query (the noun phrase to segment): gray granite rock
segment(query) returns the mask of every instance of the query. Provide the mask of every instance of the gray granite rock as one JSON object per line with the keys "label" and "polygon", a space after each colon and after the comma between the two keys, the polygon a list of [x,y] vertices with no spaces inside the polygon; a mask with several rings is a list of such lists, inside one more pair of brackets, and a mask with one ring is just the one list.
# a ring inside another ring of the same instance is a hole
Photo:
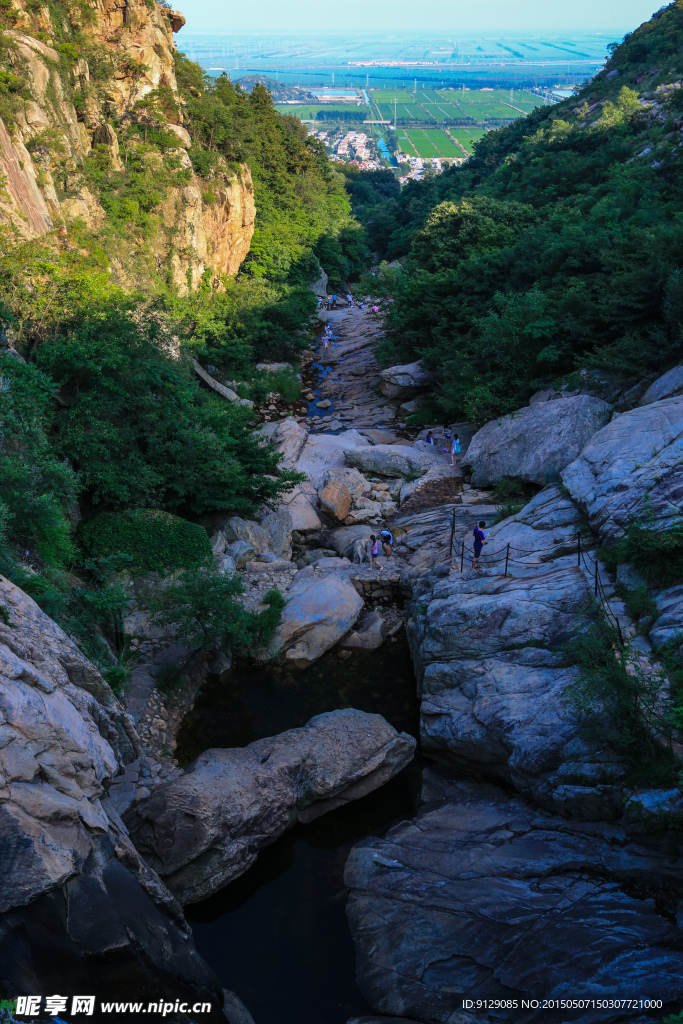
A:
{"label": "gray granite rock", "polygon": [[683,395],[683,365],[678,365],[654,381],[637,404],[641,406],[645,406],[666,399]]}
{"label": "gray granite rock", "polygon": [[[621,536],[629,522],[651,509],[657,518],[659,529],[676,516],[683,502],[683,396],[664,400],[622,414],[597,433],[589,442],[576,460],[562,472],[562,481],[573,499],[589,517],[592,526],[606,538]],[[547,403],[551,407],[562,403]]]}
{"label": "gray granite rock", "polygon": [[540,402],[489,422],[475,434],[462,461],[463,468],[471,470],[471,483],[477,487],[490,487],[503,477],[542,485],[559,481],[562,470],[575,460],[589,440],[610,420],[611,407],[601,399],[583,395],[556,401]]}
{"label": "gray granite rock", "polygon": [[535,811],[488,785],[441,783],[442,802],[425,806],[416,821],[398,825],[383,839],[368,838],[351,850],[344,877],[351,892],[346,909],[356,947],[358,984],[375,1012],[422,1022],[473,1024],[484,1019],[476,1007],[463,1007],[464,999],[502,1000],[484,1016],[492,1024],[600,1024],[643,1020],[641,1007],[610,1011],[589,1005],[568,1015],[567,1010],[550,1011],[539,1004],[523,1011],[520,1000],[622,998],[636,988],[640,998],[655,998],[669,1004],[683,995],[683,932],[658,910],[653,899],[629,887],[643,882],[668,888],[674,898],[680,882],[678,865],[667,857],[666,846],[638,845],[616,825],[566,821]]}
{"label": "gray granite rock", "polygon": [[126,819],[138,849],[158,871],[182,904],[199,901],[245,871],[255,860],[259,851],[297,821],[308,821],[371,792],[396,774],[412,759],[416,740],[404,733],[399,734],[382,717],[349,709],[315,716],[305,727],[252,743],[245,748],[208,750],[192,763],[182,778],[158,787],[149,798],[134,805]]}

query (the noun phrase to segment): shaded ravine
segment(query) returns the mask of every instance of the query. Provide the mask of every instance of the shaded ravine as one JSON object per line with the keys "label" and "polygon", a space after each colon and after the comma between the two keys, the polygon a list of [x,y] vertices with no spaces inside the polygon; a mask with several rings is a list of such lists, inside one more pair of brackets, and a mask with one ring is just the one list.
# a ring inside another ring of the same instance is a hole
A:
{"label": "shaded ravine", "polygon": [[[255,867],[210,899],[186,908],[199,952],[216,972],[222,984],[236,992],[259,1024],[343,1024],[351,1017],[369,1010],[356,984],[354,949],[345,914],[344,866],[351,847],[365,836],[382,836],[397,822],[414,817],[419,801],[421,765],[419,758],[381,789],[308,825],[298,825],[261,853]],[[259,738],[302,725],[316,714],[346,706],[381,714],[398,729],[418,735],[418,699],[407,642],[402,634],[374,652],[357,651],[347,658],[334,649],[309,668],[299,672],[273,665],[258,667],[239,662],[229,683],[210,679],[179,733],[178,755],[185,763],[209,746],[242,746]]]}

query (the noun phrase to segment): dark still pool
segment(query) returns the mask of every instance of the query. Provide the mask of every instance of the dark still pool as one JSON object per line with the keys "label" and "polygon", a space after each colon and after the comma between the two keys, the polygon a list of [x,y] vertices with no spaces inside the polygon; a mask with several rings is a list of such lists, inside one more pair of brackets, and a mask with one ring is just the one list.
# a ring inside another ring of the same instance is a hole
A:
{"label": "dark still pool", "polygon": [[[199,951],[217,973],[223,985],[237,993],[252,1014],[256,1024],[345,1024],[350,1017],[370,1012],[355,982],[354,950],[345,915],[344,867],[350,848],[367,835],[381,835],[398,822],[415,815],[419,799],[420,769],[416,760],[388,784],[363,799],[332,812],[307,825],[297,825],[260,854],[256,866],[210,899],[186,908]],[[209,681],[182,730],[178,755],[186,762],[210,746],[235,746],[305,724],[313,715],[347,706],[382,714],[394,727],[417,735],[418,708],[414,676],[406,642],[402,637],[374,652],[354,652],[352,658],[342,659],[335,650],[306,670],[294,673],[285,667],[238,665],[229,684]]]}

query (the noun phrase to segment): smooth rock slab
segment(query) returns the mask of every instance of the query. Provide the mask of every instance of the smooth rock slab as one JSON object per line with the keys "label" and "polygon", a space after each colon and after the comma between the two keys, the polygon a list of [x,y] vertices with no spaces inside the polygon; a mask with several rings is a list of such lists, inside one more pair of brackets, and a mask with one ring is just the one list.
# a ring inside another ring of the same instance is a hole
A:
{"label": "smooth rock slab", "polygon": [[252,866],[260,850],[297,822],[306,822],[375,790],[404,767],[413,757],[416,741],[406,733],[399,734],[380,716],[349,709],[315,716],[305,727],[257,741],[244,748],[208,750],[192,763],[183,777],[158,788],[146,800],[139,802],[126,818],[138,850],[157,868],[172,891],[184,905],[203,899]]}
{"label": "smooth rock slab", "polygon": [[[368,838],[351,850],[344,879],[351,890],[347,912],[356,947],[357,976],[362,993],[375,1012],[433,1024],[558,1024],[605,1024],[654,1018],[636,1007],[631,1010],[586,1009],[574,1011],[520,1008],[520,999],[625,998],[626,992],[670,1002],[683,994],[683,932],[656,910],[653,899],[636,899],[622,888],[623,880],[643,880],[677,890],[680,880],[678,863],[668,862],[666,849],[635,844],[618,826],[568,822],[533,810],[490,786],[453,782],[442,786],[447,802],[425,807],[416,821],[396,826],[385,839]],[[481,1010],[463,1010],[463,999],[518,1000],[518,1007]]]}
{"label": "smooth rock slab", "polygon": [[437,458],[437,453],[420,452],[417,448],[401,445],[376,445],[365,448],[350,449],[346,454],[347,463],[365,473],[369,473],[392,478],[400,477],[423,476]]}
{"label": "smooth rock slab", "polygon": [[[607,538],[621,536],[628,524],[651,508],[658,520],[658,528],[665,528],[667,520],[672,521],[683,504],[683,396],[665,400],[627,412],[613,420],[593,437],[576,460],[563,471],[562,480],[575,502],[588,514],[592,526]],[[565,403],[547,403],[551,406]],[[650,504],[646,504],[646,493]]]}
{"label": "smooth rock slab", "polygon": [[581,623],[580,617],[590,598],[582,572],[576,567],[542,570],[531,576],[510,578],[453,572],[442,578],[437,570],[423,581],[415,593],[416,613],[408,628],[418,680],[422,679],[426,668],[432,663],[481,658],[528,645],[551,648],[569,639]]}
{"label": "smooth rock slab", "polygon": [[269,644],[269,654],[271,658],[283,653],[286,660],[301,669],[314,662],[341,639],[355,623],[363,607],[363,601],[352,584],[345,577],[328,574],[319,579],[296,580],[287,592],[287,603],[282,611],[281,620]]}
{"label": "smooth rock slab", "polygon": [[611,407],[600,399],[584,395],[561,400],[534,404],[488,423],[475,434],[462,461],[462,467],[471,469],[471,482],[476,487],[490,487],[503,477],[544,485],[548,483],[559,482],[561,472],[579,455],[586,444],[610,419]]}
{"label": "smooth rock slab", "polygon": [[683,395],[683,365],[678,365],[667,372],[652,383],[638,403],[641,407],[669,398]]}

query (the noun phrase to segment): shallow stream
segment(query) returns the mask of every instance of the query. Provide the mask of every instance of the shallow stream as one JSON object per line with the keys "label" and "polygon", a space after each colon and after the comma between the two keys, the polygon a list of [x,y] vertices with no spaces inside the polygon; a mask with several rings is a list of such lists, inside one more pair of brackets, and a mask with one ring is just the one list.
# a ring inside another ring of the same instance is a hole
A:
{"label": "shallow stream", "polygon": [[[369,1012],[354,978],[354,950],[345,915],[344,867],[350,847],[367,835],[381,835],[399,821],[415,816],[420,786],[420,763],[415,761],[384,787],[361,800],[326,815],[306,826],[296,826],[260,854],[255,867],[213,897],[186,909],[199,952],[215,970],[224,986],[238,993],[258,1024],[344,1024],[352,1016]],[[388,639],[377,652],[356,651],[346,660],[334,649],[309,668],[301,671],[270,665],[260,669],[246,662],[238,664],[228,684],[210,679],[181,730],[177,755],[185,764],[210,746],[243,746],[256,739],[305,724],[313,715],[347,706],[383,715],[396,729],[418,735],[418,704],[414,675],[405,637]]]}

